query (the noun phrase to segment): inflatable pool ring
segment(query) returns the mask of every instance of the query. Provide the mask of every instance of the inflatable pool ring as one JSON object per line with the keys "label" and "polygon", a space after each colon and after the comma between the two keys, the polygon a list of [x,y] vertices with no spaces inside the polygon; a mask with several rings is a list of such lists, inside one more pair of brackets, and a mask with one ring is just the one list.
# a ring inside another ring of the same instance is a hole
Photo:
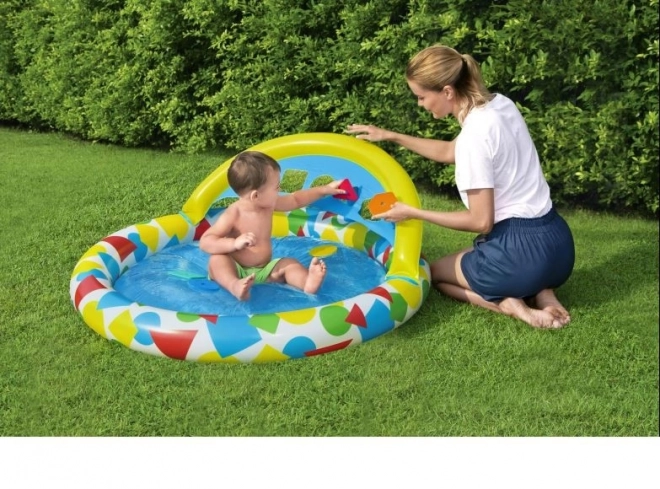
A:
{"label": "inflatable pool ring", "polygon": [[149,222],[130,226],[103,239],[90,248],[75,265],[70,282],[71,301],[89,327],[105,338],[117,341],[129,348],[150,354],[201,362],[265,362],[307,357],[338,350],[369,340],[400,326],[416,313],[427,296],[430,285],[430,264],[421,256],[422,224],[415,219],[395,224],[363,217],[363,209],[376,194],[392,192],[399,201],[419,207],[419,199],[412,181],[396,161],[375,145],[349,136],[323,133],[310,133],[282,137],[259,144],[249,149],[263,152],[278,160],[284,178],[288,170],[301,171],[305,179],[301,187],[310,187],[317,178],[349,179],[356,191],[356,202],[326,197],[305,208],[287,213],[276,213],[273,220],[273,237],[297,236],[323,240],[324,244],[313,249],[318,257],[334,253],[332,242],[358,250],[385,266],[384,282],[353,297],[314,307],[266,313],[227,315],[198,311],[172,310],[136,302],[119,293],[114,286],[118,278],[137,263],[170,247],[197,241],[224,209],[223,202],[236,196],[228,185],[226,173],[232,158],[226,161],[204,180],[185,203],[180,213],[156,218]]}

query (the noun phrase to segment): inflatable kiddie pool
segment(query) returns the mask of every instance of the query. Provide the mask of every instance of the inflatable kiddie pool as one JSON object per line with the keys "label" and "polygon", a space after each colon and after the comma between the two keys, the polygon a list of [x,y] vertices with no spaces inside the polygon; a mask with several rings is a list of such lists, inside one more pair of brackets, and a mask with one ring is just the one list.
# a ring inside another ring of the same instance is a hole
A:
{"label": "inflatable kiddie pool", "polygon": [[[286,291],[293,300],[279,300],[277,293],[289,287],[281,284],[253,285],[251,298],[242,304],[205,277],[205,254],[198,249],[199,238],[236,196],[228,185],[226,173],[232,158],[224,162],[199,185],[177,214],[159,217],[145,223],[135,224],[104,238],[89,249],[78,261],[71,276],[70,293],[73,304],[89,327],[105,338],[116,341],[131,349],[154,355],[200,362],[265,362],[307,357],[334,351],[359,344],[399,327],[416,313],[429,293],[430,266],[421,255],[422,225],[416,219],[395,224],[365,217],[364,207],[375,197],[385,192],[393,192],[398,200],[419,207],[419,199],[412,181],[396,161],[375,145],[349,136],[323,133],[310,133],[282,137],[259,144],[249,149],[261,151],[276,159],[282,168],[283,184],[292,171],[304,188],[336,179],[349,179],[357,201],[326,197],[303,209],[275,214],[273,224],[274,256],[277,256],[277,241],[285,240],[306,244],[307,255],[327,256],[328,271],[323,285],[315,297],[297,291]],[[163,289],[161,296],[124,293],[117,285],[132,281],[131,272],[158,260],[168,264],[165,271],[136,288],[149,293]],[[337,248],[346,249],[361,256],[383,272],[379,274],[368,267],[347,262],[353,258],[339,258],[347,268],[337,277],[331,256]],[[197,270],[192,272],[167,256],[183,247],[199,261]],[[323,291],[332,278],[339,283],[339,296],[330,294],[325,302]],[[195,304],[194,297],[221,293],[206,304]],[[269,306],[261,310],[250,303],[261,294]],[[358,279],[363,276],[373,280],[361,291]],[[224,312],[219,306],[233,301],[234,305]],[[357,290],[346,285],[357,283]]]}

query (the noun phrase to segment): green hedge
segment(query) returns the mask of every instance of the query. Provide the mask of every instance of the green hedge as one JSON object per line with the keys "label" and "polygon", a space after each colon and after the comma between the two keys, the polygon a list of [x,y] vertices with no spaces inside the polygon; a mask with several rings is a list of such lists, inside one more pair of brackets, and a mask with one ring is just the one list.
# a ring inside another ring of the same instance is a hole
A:
{"label": "green hedge", "polygon": [[[537,144],[556,201],[609,209],[625,208],[658,215],[658,1],[515,0],[495,2],[479,0],[304,0],[151,0],[0,0],[0,121],[71,133],[83,138],[131,146],[149,145],[196,153],[221,146],[237,150],[280,135],[312,131],[340,132],[351,122],[373,123],[419,136],[453,138],[459,130],[454,120],[434,121],[417,107],[402,77],[407,60],[423,47],[440,42],[472,54],[482,65],[486,81],[493,90],[507,94],[519,104]],[[453,185],[453,169],[427,161],[399,148],[383,144],[417,180],[448,189]]]}

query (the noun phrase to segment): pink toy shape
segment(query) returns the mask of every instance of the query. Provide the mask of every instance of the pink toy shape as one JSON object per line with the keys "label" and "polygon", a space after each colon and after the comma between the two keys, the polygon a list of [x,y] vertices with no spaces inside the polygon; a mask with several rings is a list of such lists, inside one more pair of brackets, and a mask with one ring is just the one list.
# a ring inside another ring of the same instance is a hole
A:
{"label": "pink toy shape", "polygon": [[346,194],[337,194],[333,196],[333,197],[350,201],[355,202],[358,198],[355,188],[352,185],[349,179],[343,179],[338,188],[346,191]]}

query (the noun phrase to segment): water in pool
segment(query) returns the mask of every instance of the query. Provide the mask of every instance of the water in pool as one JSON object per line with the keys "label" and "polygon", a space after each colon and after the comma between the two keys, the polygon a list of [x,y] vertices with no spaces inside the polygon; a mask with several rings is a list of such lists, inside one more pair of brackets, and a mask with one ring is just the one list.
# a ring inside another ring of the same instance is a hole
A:
{"label": "water in pool", "polygon": [[309,252],[321,246],[336,247],[336,251],[323,259],[327,266],[326,278],[317,294],[311,295],[289,286],[281,284],[256,284],[252,287],[250,300],[240,301],[214,282],[207,279],[207,268],[209,255],[199,249],[197,242],[174,246],[161,251],[136,264],[119,277],[113,287],[131,301],[164,309],[198,314],[233,315],[280,312],[319,306],[353,297],[372,289],[384,282],[385,268],[364,253],[337,243],[309,238],[295,237],[273,238],[273,257],[292,257],[298,259],[307,268],[313,256]]}

